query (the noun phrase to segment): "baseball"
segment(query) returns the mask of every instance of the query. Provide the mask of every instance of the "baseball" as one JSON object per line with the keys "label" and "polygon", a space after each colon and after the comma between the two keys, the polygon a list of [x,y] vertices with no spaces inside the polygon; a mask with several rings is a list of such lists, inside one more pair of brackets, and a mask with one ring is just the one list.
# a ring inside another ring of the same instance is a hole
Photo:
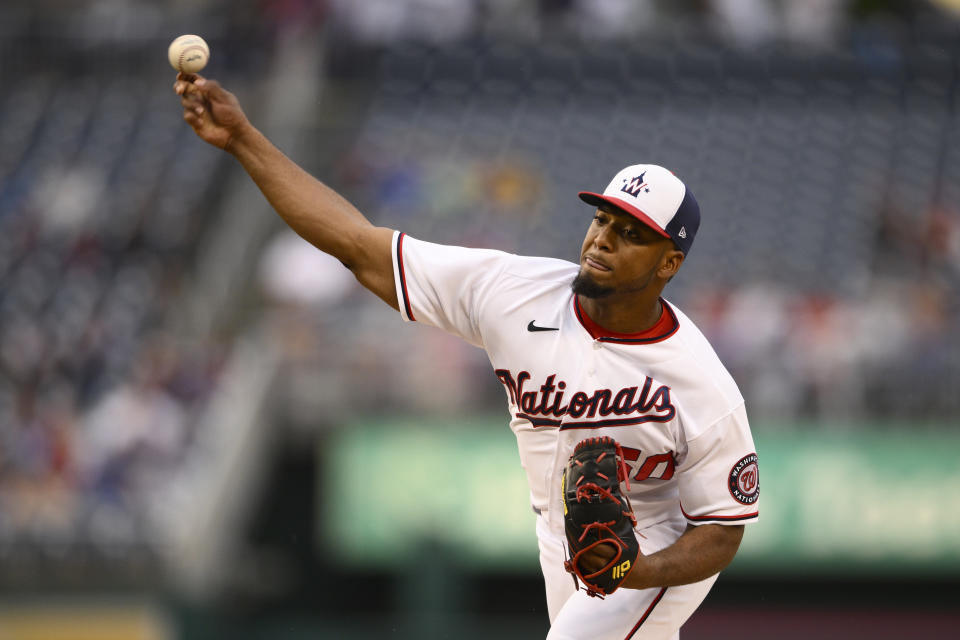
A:
{"label": "baseball", "polygon": [[176,71],[187,73],[197,73],[205,67],[209,59],[210,53],[208,45],[200,36],[187,34],[177,37],[170,45],[168,49],[168,58],[171,65]]}

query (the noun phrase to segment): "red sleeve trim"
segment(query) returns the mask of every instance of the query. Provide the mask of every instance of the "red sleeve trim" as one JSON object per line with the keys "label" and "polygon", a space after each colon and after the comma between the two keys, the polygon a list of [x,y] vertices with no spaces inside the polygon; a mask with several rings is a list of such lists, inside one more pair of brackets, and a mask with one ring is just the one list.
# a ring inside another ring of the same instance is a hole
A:
{"label": "red sleeve trim", "polygon": [[402,302],[407,316],[411,321],[417,321],[413,313],[407,288],[403,258],[403,240],[406,234],[400,233],[397,240],[396,249],[396,255],[402,296],[403,298]]}
{"label": "red sleeve trim", "polygon": [[748,514],[734,515],[716,515],[694,516],[686,513],[681,504],[681,510],[685,518],[691,521],[700,522],[716,521],[721,522],[733,522],[753,519],[758,517],[759,513],[758,510]]}

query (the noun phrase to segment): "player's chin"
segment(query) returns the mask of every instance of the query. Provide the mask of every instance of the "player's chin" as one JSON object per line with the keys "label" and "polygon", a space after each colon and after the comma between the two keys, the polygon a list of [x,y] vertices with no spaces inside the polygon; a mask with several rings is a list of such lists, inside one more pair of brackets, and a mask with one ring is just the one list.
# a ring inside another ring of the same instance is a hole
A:
{"label": "player's chin", "polygon": [[571,284],[571,288],[575,294],[588,298],[602,298],[610,295],[614,292],[613,288],[600,283],[589,273],[587,268],[581,267],[579,272]]}

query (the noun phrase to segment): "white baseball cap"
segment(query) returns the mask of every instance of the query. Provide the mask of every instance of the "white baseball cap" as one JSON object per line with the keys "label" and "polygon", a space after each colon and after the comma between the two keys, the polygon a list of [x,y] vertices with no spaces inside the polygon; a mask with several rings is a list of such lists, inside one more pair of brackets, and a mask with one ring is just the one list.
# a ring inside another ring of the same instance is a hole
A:
{"label": "white baseball cap", "polygon": [[625,212],[640,220],[663,236],[671,239],[684,254],[688,253],[700,224],[700,213],[698,203],[686,185],[669,170],[657,165],[639,164],[626,167],[616,174],[602,194],[590,192],[579,192],[579,198],[587,203],[597,207],[605,203]]}

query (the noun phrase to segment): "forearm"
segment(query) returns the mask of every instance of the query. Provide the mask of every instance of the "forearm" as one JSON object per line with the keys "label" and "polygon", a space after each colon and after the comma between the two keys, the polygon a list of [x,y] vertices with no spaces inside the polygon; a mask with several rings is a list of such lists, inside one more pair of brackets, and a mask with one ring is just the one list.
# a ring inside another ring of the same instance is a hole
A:
{"label": "forearm", "polygon": [[253,126],[249,125],[231,139],[226,149],[238,160],[282,219],[297,233],[319,249],[334,256],[350,268],[361,257],[356,254],[365,245],[362,236],[373,231],[373,226],[357,209],[341,196],[305,171],[284,154]]}
{"label": "forearm", "polygon": [[635,589],[674,586],[693,583],[714,575],[730,564],[739,546],[743,532],[743,526],[732,526],[708,524],[690,528],[672,545],[647,556],[641,555],[622,586]]}
{"label": "forearm", "polygon": [[255,182],[274,209],[294,231],[322,251],[335,257],[351,270],[359,282],[394,308],[399,308],[393,275],[392,246],[393,230],[374,227],[355,207],[288,158],[249,122],[234,95],[222,88],[217,82],[192,74],[180,73],[174,85],[174,92],[180,96],[184,119],[201,139],[234,155]]}

